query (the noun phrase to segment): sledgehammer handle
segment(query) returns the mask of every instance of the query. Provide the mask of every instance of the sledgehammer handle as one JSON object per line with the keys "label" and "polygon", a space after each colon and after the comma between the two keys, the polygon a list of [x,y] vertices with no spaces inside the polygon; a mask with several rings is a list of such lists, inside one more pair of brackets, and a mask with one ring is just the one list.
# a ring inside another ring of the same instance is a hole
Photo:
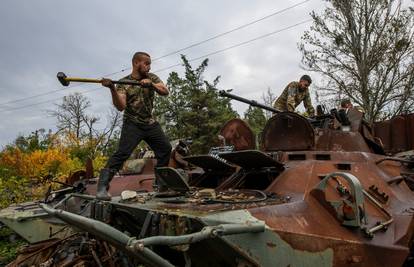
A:
{"label": "sledgehammer handle", "polygon": [[[60,82],[63,86],[67,86],[72,82],[95,83],[101,83],[102,79],[79,78],[75,77],[67,77],[63,72],[59,72],[57,75],[57,77]],[[132,80],[128,80],[116,81],[112,80],[112,83],[116,84],[135,85],[140,85],[142,84],[138,81]]]}
{"label": "sledgehammer handle", "polygon": [[[91,83],[101,83],[102,81],[102,79],[97,79],[79,78],[67,78],[65,79],[69,82],[74,82]],[[111,80],[113,84],[123,84],[136,85],[140,85],[142,84],[138,81],[129,80],[117,81]]]}
{"label": "sledgehammer handle", "polygon": [[[81,78],[69,77],[65,79],[65,80],[69,82],[76,82],[93,83],[101,83],[102,79],[97,79]],[[111,80],[113,84],[117,84],[134,85],[140,85],[140,83],[139,81],[129,80],[115,81],[117,80]]]}

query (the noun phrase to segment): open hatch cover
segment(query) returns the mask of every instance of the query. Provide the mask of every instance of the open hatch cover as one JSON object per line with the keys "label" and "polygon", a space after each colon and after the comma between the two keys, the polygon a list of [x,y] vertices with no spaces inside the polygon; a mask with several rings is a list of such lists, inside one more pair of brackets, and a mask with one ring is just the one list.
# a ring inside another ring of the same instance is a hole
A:
{"label": "open hatch cover", "polygon": [[195,156],[189,156],[184,158],[186,161],[196,166],[200,167],[205,171],[209,171],[213,170],[223,172],[234,172],[236,168],[233,166],[218,158],[211,155],[197,155]]}
{"label": "open hatch cover", "polygon": [[284,169],[283,164],[275,160],[268,155],[260,151],[254,150],[246,150],[244,151],[239,151],[227,153],[220,154],[220,158],[221,157],[228,161],[245,169],[250,169],[271,168],[276,168],[282,170]]}

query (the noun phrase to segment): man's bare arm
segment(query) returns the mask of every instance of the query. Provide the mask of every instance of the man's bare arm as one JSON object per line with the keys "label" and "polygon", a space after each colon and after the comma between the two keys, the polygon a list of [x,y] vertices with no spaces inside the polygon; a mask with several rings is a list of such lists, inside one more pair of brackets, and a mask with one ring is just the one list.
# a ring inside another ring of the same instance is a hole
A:
{"label": "man's bare arm", "polygon": [[112,101],[114,105],[118,111],[122,111],[125,109],[126,105],[126,95],[117,91],[114,84],[113,84],[111,80],[103,78],[101,82],[102,85],[109,88],[111,93],[112,99]]}
{"label": "man's bare arm", "polygon": [[169,94],[169,90],[168,89],[163,82],[155,83],[154,83],[149,79],[144,79],[140,81],[143,86],[147,87],[151,87],[159,94],[165,96]]}

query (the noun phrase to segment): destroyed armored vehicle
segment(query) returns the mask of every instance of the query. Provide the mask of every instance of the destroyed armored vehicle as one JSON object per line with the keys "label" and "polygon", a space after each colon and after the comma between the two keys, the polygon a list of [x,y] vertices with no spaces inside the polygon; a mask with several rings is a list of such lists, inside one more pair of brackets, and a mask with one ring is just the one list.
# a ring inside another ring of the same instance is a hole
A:
{"label": "destroyed armored vehicle", "polygon": [[[57,204],[40,203],[39,217],[58,221],[74,231],[64,238],[43,241],[34,245],[36,249],[27,249],[10,266],[45,264],[54,266],[175,266],[413,266],[412,244],[414,235],[414,195],[405,181],[414,175],[413,158],[385,155],[383,147],[371,128],[364,124],[362,114],[356,110],[350,110],[346,115],[346,120],[333,114],[322,114],[312,121],[294,113],[278,112],[267,123],[261,135],[261,146],[257,150],[254,136],[246,123],[238,119],[230,120],[220,132],[224,146],[212,148],[209,154],[188,156],[183,159],[204,171],[190,173],[178,168],[166,167],[156,169],[155,175],[167,190],[162,192],[125,191],[108,201],[97,200],[94,195],[74,193],[68,194]],[[224,96],[235,98],[244,102],[249,101],[223,92]],[[0,215],[4,221],[4,210]]]}

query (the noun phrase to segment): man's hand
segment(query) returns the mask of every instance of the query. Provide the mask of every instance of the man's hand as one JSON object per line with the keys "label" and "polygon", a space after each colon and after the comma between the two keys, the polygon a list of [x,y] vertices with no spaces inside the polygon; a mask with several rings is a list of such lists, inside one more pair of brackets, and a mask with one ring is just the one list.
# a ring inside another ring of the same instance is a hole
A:
{"label": "man's hand", "polygon": [[140,82],[141,86],[146,87],[147,87],[147,88],[152,86],[153,85],[151,80],[146,78],[147,79],[144,79],[140,80]]}
{"label": "man's hand", "polygon": [[102,86],[109,88],[112,90],[116,89],[115,88],[114,84],[113,83],[110,79],[104,78],[102,78],[101,82]]}

